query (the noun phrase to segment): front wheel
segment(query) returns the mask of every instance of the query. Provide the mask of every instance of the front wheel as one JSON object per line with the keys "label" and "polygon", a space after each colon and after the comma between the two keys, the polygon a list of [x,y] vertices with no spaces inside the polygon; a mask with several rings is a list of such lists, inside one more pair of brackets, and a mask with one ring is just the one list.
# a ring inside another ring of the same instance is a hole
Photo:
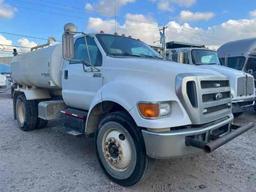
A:
{"label": "front wheel", "polygon": [[148,160],[145,152],[145,148],[141,132],[130,117],[126,114],[122,112],[115,112],[108,115],[100,122],[96,135],[96,148],[97,154],[100,164],[107,175],[112,180],[118,184],[124,186],[130,186],[135,184],[140,181],[146,171]]}

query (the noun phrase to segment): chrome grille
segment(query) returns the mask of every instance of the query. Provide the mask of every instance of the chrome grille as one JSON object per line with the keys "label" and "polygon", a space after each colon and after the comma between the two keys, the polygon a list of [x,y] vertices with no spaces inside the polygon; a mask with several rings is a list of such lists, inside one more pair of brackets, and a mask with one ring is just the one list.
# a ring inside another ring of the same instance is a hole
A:
{"label": "chrome grille", "polygon": [[[202,80],[201,82],[202,102],[203,111],[202,111],[204,115],[220,111],[224,109],[230,108],[231,92],[230,93],[229,81],[227,80],[210,80],[212,81],[206,80]],[[205,86],[206,83],[209,86]]]}
{"label": "chrome grille", "polygon": [[243,76],[245,77],[241,77],[237,79],[237,95],[238,97],[249,96],[254,94],[254,78],[249,76]]}
{"label": "chrome grille", "polygon": [[179,75],[177,78],[176,92],[182,103],[189,115],[193,124],[203,124],[220,119],[227,116],[231,115],[231,92],[229,82],[226,77],[210,76],[206,75],[200,76],[190,76],[185,74],[183,75]]}
{"label": "chrome grille", "polygon": [[254,93],[254,77],[250,76],[247,76],[247,87],[246,85],[247,91],[247,95],[253,95]]}
{"label": "chrome grille", "polygon": [[246,77],[244,76],[245,77],[241,77],[237,79],[237,96],[240,97],[247,95],[246,94]]}

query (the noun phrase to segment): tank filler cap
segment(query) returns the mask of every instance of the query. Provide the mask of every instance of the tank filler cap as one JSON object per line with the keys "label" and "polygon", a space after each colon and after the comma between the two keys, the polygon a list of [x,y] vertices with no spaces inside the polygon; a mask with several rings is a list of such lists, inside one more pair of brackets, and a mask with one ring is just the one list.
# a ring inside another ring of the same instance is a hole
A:
{"label": "tank filler cap", "polygon": [[64,32],[67,33],[76,33],[77,31],[77,26],[76,28],[75,24],[71,23],[67,23],[64,27]]}

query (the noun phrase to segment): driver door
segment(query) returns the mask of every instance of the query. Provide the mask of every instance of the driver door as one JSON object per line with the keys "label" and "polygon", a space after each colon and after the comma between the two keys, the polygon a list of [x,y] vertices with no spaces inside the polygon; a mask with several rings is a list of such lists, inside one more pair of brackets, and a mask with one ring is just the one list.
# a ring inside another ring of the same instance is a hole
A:
{"label": "driver door", "polygon": [[[102,60],[102,56],[100,51],[97,46],[93,37],[87,36],[79,38],[75,41],[74,54],[74,60],[66,63],[63,73],[62,82],[62,95],[66,105],[73,107],[78,109],[89,110],[91,104],[93,99],[97,93],[100,88],[101,88],[103,83],[103,79],[101,74]],[[89,65],[92,65],[96,68],[93,68]],[[87,62],[88,66],[85,65]],[[94,69],[97,68],[97,70]]]}

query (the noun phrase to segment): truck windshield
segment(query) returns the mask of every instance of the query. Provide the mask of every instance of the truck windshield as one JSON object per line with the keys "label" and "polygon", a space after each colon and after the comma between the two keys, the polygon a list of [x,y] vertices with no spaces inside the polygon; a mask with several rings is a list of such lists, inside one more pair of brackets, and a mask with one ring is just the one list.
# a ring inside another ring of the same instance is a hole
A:
{"label": "truck windshield", "polygon": [[192,49],[192,60],[194,64],[201,65],[220,65],[220,62],[218,57],[217,52],[209,50],[198,49],[194,49],[193,51]]}
{"label": "truck windshield", "polygon": [[131,38],[122,36],[105,34],[98,34],[96,36],[107,55],[115,57],[132,57],[147,58],[158,59],[162,59],[161,55],[144,43],[138,40],[133,39]]}
{"label": "truck windshield", "polygon": [[240,56],[236,57],[229,57],[227,61],[227,67],[234,68],[232,69],[242,70],[244,66],[246,59],[244,56]]}

